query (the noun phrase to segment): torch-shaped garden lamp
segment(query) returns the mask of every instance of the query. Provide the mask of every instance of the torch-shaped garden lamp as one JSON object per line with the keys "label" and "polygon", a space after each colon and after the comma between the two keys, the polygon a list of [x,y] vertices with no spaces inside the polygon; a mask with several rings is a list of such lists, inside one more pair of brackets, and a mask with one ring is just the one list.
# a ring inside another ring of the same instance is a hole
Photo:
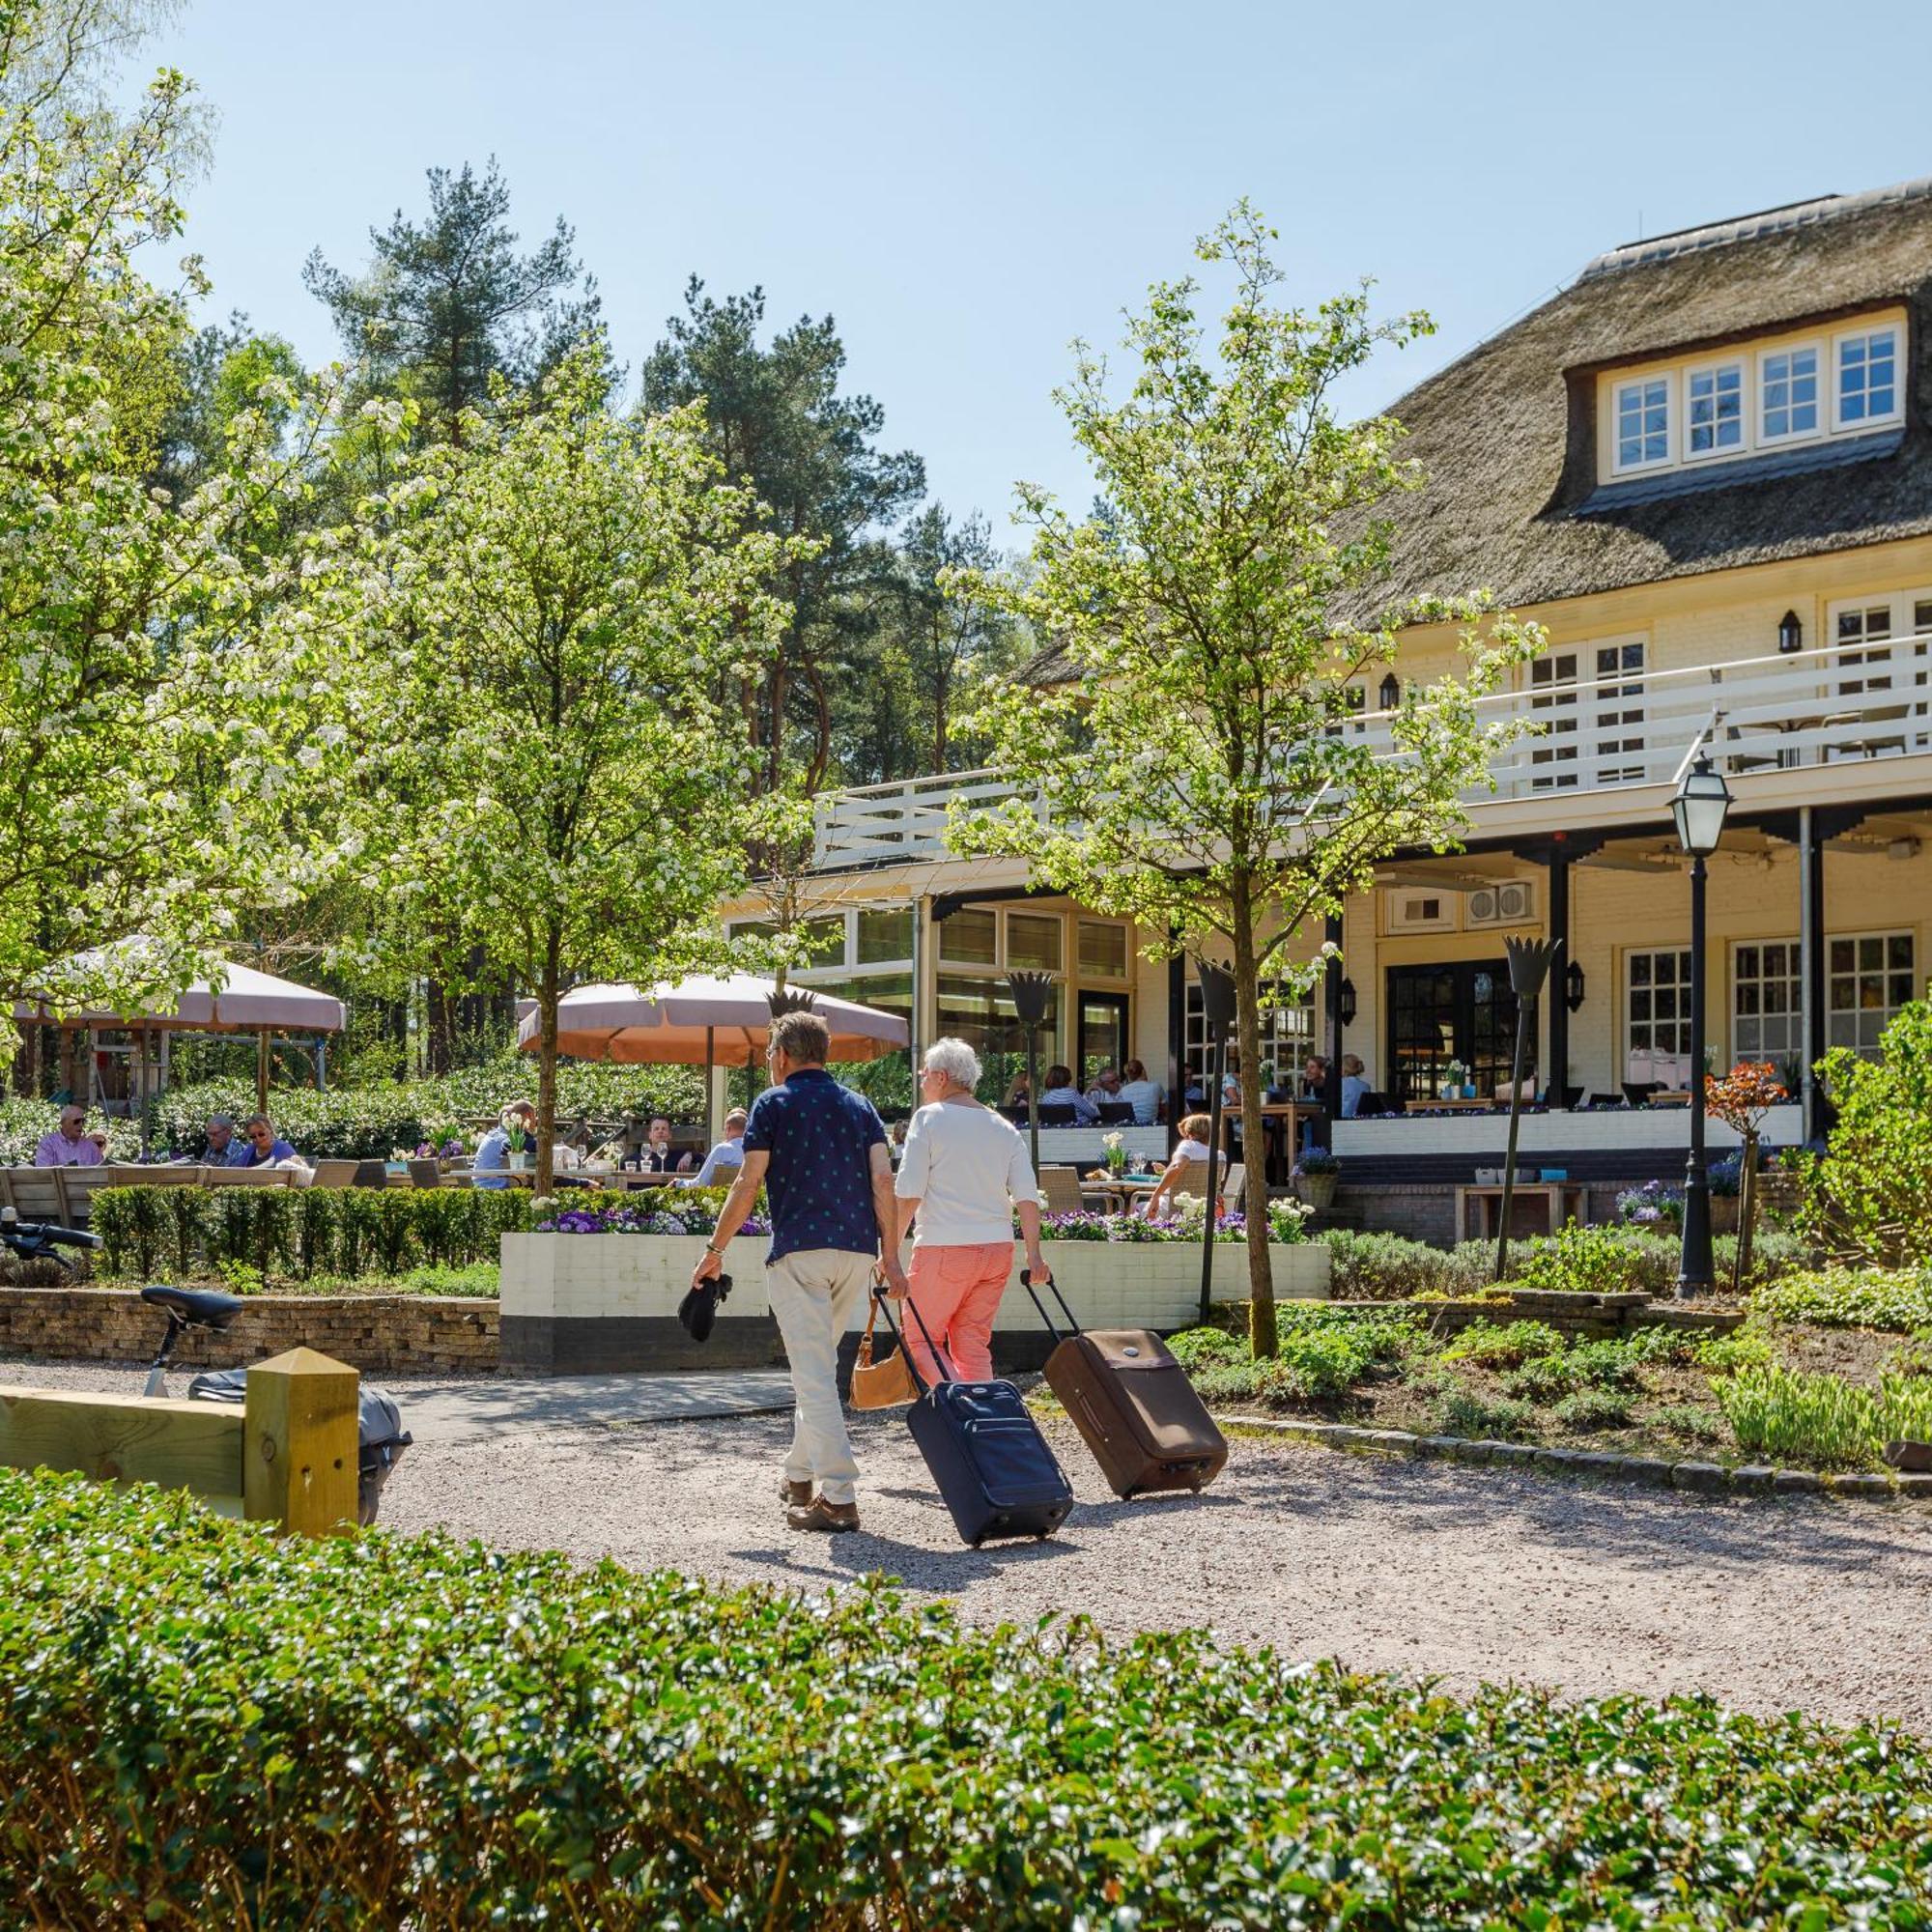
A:
{"label": "torch-shaped garden lamp", "polygon": [[1536,1003],[1562,940],[1529,940],[1511,937],[1505,941],[1511,983],[1518,1005],[1517,1029],[1513,1060],[1509,1127],[1502,1197],[1499,1211],[1494,1280],[1499,1283],[1505,1279],[1516,1170],[1524,1066],[1535,1017]]}
{"label": "torch-shaped garden lamp", "polygon": [[1054,984],[1051,974],[1032,971],[1009,971],[1007,977],[1018,1021],[1025,1035],[1028,1079],[1028,1109],[1030,1154],[1036,1178],[1039,1168],[1039,1094],[1038,1033],[1046,1018]]}

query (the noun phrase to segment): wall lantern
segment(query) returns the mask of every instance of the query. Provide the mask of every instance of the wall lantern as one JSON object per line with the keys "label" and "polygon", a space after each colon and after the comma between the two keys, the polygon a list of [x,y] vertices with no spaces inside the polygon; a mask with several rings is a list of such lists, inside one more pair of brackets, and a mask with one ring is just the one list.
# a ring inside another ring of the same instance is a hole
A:
{"label": "wall lantern", "polygon": [[1801,621],[1794,610],[1787,610],[1777,626],[1777,647],[1780,654],[1789,654],[1801,651],[1803,644],[1803,629]]}
{"label": "wall lantern", "polygon": [[1357,1010],[1357,994],[1351,980],[1345,978],[1340,984],[1338,1009],[1341,1024],[1346,1028],[1353,1023]]}
{"label": "wall lantern", "polygon": [[1378,689],[1378,708],[1384,711],[1391,711],[1398,707],[1401,697],[1401,687],[1393,671],[1385,674]]}
{"label": "wall lantern", "polygon": [[1568,1010],[1573,1013],[1577,1012],[1584,1003],[1585,993],[1585,975],[1579,964],[1574,958],[1568,965],[1565,976],[1565,1001]]}

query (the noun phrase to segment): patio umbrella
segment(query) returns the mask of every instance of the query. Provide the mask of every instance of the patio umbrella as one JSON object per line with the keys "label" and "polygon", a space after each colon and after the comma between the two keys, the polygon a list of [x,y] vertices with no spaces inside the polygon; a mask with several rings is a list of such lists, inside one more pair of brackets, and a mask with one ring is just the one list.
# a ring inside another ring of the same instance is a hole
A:
{"label": "patio umbrella", "polygon": [[[346,1026],[346,1007],[334,997],[240,963],[227,963],[218,992],[207,980],[196,980],[177,996],[130,1010],[100,1008],[60,1012],[53,992],[63,978],[93,977],[118,953],[131,953],[147,944],[137,935],[49,968],[47,997],[14,1004],[14,1019],[76,1030],[127,1029],[144,1037],[156,1032],[253,1033],[258,1036],[257,1107],[267,1110],[268,1037],[272,1032],[336,1032]],[[143,1153],[147,1151],[147,1115],[142,1109]]]}
{"label": "patio umbrella", "polygon": [[[628,983],[594,983],[575,988],[559,1001],[557,1049],[574,1057],[629,1064],[682,1064],[706,1067],[706,1133],[711,1133],[710,1073],[721,1048],[743,1047],[752,1065],[769,1037],[774,982],[752,975],[694,976],[678,982],[642,989]],[[827,994],[813,993],[813,1009],[831,1028],[830,1058],[838,1061],[872,1059],[909,1044],[908,1022],[893,1014]],[[540,1025],[534,1010],[519,1024],[519,1050],[535,1051]]]}

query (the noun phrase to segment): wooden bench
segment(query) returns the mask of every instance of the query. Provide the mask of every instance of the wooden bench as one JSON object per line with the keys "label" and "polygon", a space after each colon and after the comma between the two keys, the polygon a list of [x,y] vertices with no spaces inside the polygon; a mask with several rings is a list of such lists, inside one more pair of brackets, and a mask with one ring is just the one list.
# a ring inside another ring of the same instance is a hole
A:
{"label": "wooden bench", "polygon": [[[1569,1219],[1580,1217],[1587,1190],[1584,1182],[1552,1182],[1517,1180],[1512,1190],[1512,1208],[1526,1201],[1542,1204],[1548,1235],[1556,1236]],[[1473,1239],[1493,1240],[1500,1232],[1496,1226],[1504,1191],[1501,1185],[1459,1185],[1456,1191],[1456,1221],[1458,1241]],[[1479,1225],[1472,1230],[1470,1224],[1472,1208]]]}

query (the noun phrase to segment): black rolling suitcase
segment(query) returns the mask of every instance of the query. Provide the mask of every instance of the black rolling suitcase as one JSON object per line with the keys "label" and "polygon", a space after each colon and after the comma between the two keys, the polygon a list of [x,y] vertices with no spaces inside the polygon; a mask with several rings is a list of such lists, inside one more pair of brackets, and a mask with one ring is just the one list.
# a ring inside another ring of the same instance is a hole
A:
{"label": "black rolling suitcase", "polygon": [[1182,1368],[1159,1337],[1147,1330],[1082,1330],[1050,1275],[1047,1282],[1068,1329],[1063,1337],[1027,1270],[1020,1277],[1057,1346],[1045,1364],[1044,1375],[1119,1497],[1162,1491],[1199,1491],[1218,1475],[1229,1458],[1227,1442]]}
{"label": "black rolling suitcase", "polygon": [[[921,1392],[908,1410],[907,1424],[963,1541],[976,1548],[990,1538],[1048,1537],[1064,1522],[1074,1502],[1067,1481],[1015,1386],[1009,1381],[964,1382],[952,1378],[951,1364],[933,1342],[915,1307],[907,1303],[948,1378],[928,1386],[914,1366],[912,1372]],[[890,1304],[881,1294],[881,1307],[897,1341]]]}

